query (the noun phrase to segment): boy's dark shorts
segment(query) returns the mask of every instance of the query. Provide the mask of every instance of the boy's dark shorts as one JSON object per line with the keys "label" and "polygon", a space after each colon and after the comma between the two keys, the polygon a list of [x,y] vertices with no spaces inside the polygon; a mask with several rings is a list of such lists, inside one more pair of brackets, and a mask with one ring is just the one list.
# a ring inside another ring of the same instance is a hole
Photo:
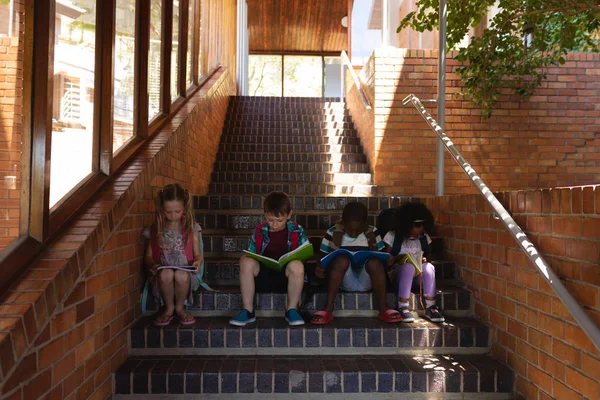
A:
{"label": "boy's dark shorts", "polygon": [[288,280],[285,274],[285,266],[280,273],[272,269],[268,268],[261,264],[259,274],[255,278],[255,292],[260,293],[287,293]]}

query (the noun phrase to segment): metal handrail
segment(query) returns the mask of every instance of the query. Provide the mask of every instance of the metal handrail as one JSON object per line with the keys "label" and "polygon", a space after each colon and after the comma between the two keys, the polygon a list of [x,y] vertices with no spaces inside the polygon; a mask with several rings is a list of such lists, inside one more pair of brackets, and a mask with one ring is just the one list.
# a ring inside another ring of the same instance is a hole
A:
{"label": "metal handrail", "polygon": [[343,100],[345,97],[345,82],[344,67],[348,67],[348,68],[357,88],[364,106],[367,110],[371,110],[372,108],[367,99],[363,91],[361,86],[360,81],[354,69],[346,52],[342,50],[340,55],[341,61],[341,74],[340,78],[341,82],[341,99]]}
{"label": "metal handrail", "polygon": [[502,221],[506,228],[541,274],[598,350],[600,350],[600,331],[598,327],[571,295],[551,268],[527,237],[511,216],[481,179],[476,172],[455,147],[453,143],[431,115],[427,112],[419,98],[411,94],[403,100],[403,105],[412,103],[439,138],[454,159],[469,177],[474,185],[488,202]]}

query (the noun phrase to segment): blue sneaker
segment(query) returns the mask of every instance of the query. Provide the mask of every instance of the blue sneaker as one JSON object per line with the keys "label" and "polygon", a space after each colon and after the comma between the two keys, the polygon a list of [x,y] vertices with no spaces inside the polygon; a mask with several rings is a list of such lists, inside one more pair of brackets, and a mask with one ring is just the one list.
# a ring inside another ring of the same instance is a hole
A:
{"label": "blue sneaker", "polygon": [[438,305],[432,305],[426,309],[426,311],[425,315],[430,321],[435,322],[443,322],[446,320],[445,319],[440,312],[437,306]]}
{"label": "blue sneaker", "polygon": [[252,323],[256,321],[255,313],[254,312],[250,313],[248,310],[244,309],[240,310],[237,315],[232,318],[229,322],[231,325],[238,326],[242,327],[248,324]]}
{"label": "blue sneaker", "polygon": [[402,322],[405,322],[410,323],[415,321],[415,319],[413,315],[409,310],[407,307],[402,307],[398,309],[398,311],[402,317]]}
{"label": "blue sneaker", "polygon": [[291,309],[285,312],[285,319],[291,327],[292,326],[300,326],[305,324],[305,321],[296,309]]}

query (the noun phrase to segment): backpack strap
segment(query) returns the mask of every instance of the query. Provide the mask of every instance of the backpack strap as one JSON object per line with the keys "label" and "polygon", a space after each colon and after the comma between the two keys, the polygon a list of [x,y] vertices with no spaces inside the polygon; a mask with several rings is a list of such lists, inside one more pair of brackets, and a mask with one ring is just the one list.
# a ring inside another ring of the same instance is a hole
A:
{"label": "backpack strap", "polygon": [[157,230],[156,226],[153,225],[151,228],[150,242],[151,242],[152,257],[155,263],[159,263],[160,261],[160,249],[158,243]]}
{"label": "backpack strap", "polygon": [[421,250],[423,251],[423,255],[424,257],[428,257],[429,251],[429,244],[425,235],[423,235],[419,237],[419,239],[421,246]]}
{"label": "backpack strap", "polygon": [[267,223],[263,223],[263,224],[258,225],[255,230],[255,240],[256,254],[262,254],[262,249],[264,238],[264,236],[261,231],[266,224]]}
{"label": "backpack strap", "polygon": [[299,245],[299,234],[298,225],[297,223],[292,221],[292,222],[296,228],[296,230],[291,231],[290,234],[291,243],[290,246],[290,251],[295,250]]}
{"label": "backpack strap", "polygon": [[394,239],[392,247],[392,255],[396,256],[397,255],[400,253],[402,245],[403,240],[397,235],[396,235],[394,231]]}

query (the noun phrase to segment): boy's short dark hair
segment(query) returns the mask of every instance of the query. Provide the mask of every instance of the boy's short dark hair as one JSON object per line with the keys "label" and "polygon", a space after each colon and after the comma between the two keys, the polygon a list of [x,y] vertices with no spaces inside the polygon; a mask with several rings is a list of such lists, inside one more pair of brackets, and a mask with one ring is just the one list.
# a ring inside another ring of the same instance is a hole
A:
{"label": "boy's short dark hair", "polygon": [[290,200],[287,194],[283,192],[278,191],[274,191],[270,193],[265,198],[263,206],[265,214],[272,214],[276,216],[286,216],[290,213],[292,209]]}
{"label": "boy's short dark hair", "polygon": [[342,214],[342,222],[344,223],[356,221],[357,222],[368,223],[368,210],[366,205],[362,203],[358,202],[349,202],[344,208]]}

